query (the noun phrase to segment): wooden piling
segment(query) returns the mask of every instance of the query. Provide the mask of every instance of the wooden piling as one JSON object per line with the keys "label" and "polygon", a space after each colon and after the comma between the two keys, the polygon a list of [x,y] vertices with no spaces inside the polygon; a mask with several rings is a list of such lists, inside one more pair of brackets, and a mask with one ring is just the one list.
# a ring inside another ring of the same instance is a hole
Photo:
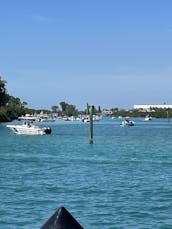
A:
{"label": "wooden piling", "polygon": [[94,106],[90,106],[89,110],[89,114],[90,122],[89,121],[90,125],[90,127],[89,130],[90,128],[89,135],[89,143],[92,144],[93,144],[93,120]]}

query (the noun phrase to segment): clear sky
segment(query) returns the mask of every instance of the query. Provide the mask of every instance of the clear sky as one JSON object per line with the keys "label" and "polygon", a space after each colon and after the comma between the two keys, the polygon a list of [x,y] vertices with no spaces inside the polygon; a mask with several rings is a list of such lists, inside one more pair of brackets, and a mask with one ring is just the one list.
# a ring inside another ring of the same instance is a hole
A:
{"label": "clear sky", "polygon": [[52,105],[57,105],[62,101],[76,105],[77,109],[82,109],[86,107],[86,103],[93,104],[102,108],[110,108],[114,107],[125,108],[130,108],[135,104],[160,104],[165,103],[172,104],[172,0],[166,0],[60,0],[2,0],[0,3],[0,74],[3,79],[7,80],[7,88],[9,93],[27,102],[29,107],[50,109]]}

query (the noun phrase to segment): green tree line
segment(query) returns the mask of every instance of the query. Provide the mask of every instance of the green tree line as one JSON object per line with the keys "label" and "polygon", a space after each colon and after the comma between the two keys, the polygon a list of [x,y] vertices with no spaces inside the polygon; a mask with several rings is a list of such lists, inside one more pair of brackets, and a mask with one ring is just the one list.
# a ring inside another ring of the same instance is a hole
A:
{"label": "green tree line", "polygon": [[7,82],[0,77],[0,122],[5,122],[10,121],[17,118],[19,116],[25,114],[25,106],[28,104],[25,102],[21,102],[21,100],[17,97],[12,96],[8,94],[6,87]]}
{"label": "green tree line", "polygon": [[[4,122],[11,121],[18,118],[18,117],[26,114],[26,113],[30,114],[39,113],[42,111],[46,113],[56,113],[61,116],[76,116],[79,114],[88,114],[89,112],[89,107],[88,103],[84,111],[79,111],[77,110],[75,105],[66,103],[65,101],[60,102],[58,107],[58,105],[55,105],[51,107],[52,111],[48,110],[38,110],[27,108],[27,103],[20,100],[20,98],[16,97],[13,96],[9,94],[6,88],[7,82],[0,77],[0,122]],[[145,117],[148,113],[148,112],[144,112],[140,110],[133,109],[131,110],[127,110],[115,108],[112,108],[111,110],[113,114],[111,115],[116,117],[121,116],[126,117],[124,116],[135,117]],[[154,108],[153,110],[149,112],[149,114],[153,117],[160,118],[172,118],[172,109],[158,109]],[[95,111],[95,113],[100,114],[101,112],[100,105]]]}
{"label": "green tree line", "polygon": [[166,108],[168,109],[166,109],[155,108],[148,112],[148,111],[139,110],[137,109],[127,110],[115,108],[113,109],[111,109],[113,113],[112,116],[116,117],[120,116],[125,117],[144,117],[149,114],[151,117],[156,118],[168,118],[168,119],[172,118],[172,109]]}

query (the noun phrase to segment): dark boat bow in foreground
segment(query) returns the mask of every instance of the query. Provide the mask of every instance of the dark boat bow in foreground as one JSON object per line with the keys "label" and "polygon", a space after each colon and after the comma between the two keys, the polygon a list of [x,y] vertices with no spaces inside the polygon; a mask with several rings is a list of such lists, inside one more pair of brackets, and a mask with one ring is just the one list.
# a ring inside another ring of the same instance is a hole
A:
{"label": "dark boat bow in foreground", "polygon": [[64,207],[62,207],[58,209],[48,220],[40,229],[84,229],[76,220]]}

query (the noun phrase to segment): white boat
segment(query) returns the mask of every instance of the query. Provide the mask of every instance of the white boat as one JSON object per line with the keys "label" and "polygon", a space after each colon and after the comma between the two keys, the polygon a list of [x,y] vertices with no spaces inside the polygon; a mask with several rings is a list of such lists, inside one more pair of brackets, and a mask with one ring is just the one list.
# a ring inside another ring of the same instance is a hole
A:
{"label": "white boat", "polygon": [[123,126],[134,126],[135,124],[135,122],[131,120],[127,119],[125,119],[125,121],[124,119],[120,125]]}
{"label": "white boat", "polygon": [[148,121],[152,120],[152,117],[150,115],[146,115],[145,119],[143,120]]}
{"label": "white boat", "polygon": [[[102,116],[98,115],[93,115],[93,121],[95,122],[96,121],[100,121],[102,118]],[[90,122],[90,116],[88,115],[86,116],[85,116],[80,120],[83,122]]]}
{"label": "white boat", "polygon": [[25,114],[27,115],[18,117],[19,122],[20,121],[23,120],[32,121],[36,121],[37,119],[37,117],[35,116],[31,116],[33,115]]}
{"label": "white boat", "polygon": [[83,118],[82,117],[82,122],[90,122],[90,118],[91,117],[87,116]]}
{"label": "white boat", "polygon": [[51,134],[51,128],[47,127],[42,128],[33,124],[34,123],[26,121],[21,125],[7,125],[7,127],[11,129],[14,133],[19,134],[34,135],[38,135]]}
{"label": "white boat", "polygon": [[36,121],[41,122],[53,122],[57,120],[54,118],[50,118],[44,117],[46,118],[43,117],[39,117],[41,118],[37,118]]}

